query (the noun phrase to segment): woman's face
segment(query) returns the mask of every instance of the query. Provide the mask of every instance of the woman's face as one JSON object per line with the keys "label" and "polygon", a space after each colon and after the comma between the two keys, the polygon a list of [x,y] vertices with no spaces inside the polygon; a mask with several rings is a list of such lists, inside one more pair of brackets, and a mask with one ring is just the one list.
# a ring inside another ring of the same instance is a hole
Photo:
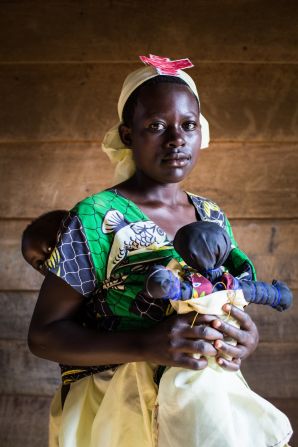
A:
{"label": "woman's face", "polygon": [[152,86],[148,86],[143,89],[138,99],[134,113],[132,126],[128,131],[129,144],[132,150],[137,172],[140,172],[159,183],[174,183],[179,182],[185,178],[195,165],[200,150],[201,140],[201,129],[199,121],[199,105],[194,95],[186,85],[162,83]]}

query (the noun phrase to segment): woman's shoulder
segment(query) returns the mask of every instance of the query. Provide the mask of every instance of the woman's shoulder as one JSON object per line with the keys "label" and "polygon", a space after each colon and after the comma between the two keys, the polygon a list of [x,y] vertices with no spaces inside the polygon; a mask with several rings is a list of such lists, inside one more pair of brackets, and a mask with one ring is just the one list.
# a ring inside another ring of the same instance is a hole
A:
{"label": "woman's shoulder", "polygon": [[78,217],[82,223],[85,223],[95,219],[99,223],[108,218],[112,219],[116,218],[118,221],[119,215],[124,222],[134,222],[146,220],[148,219],[141,210],[135,203],[124,196],[115,188],[110,188],[87,197],[75,205],[70,212],[70,215]]}
{"label": "woman's shoulder", "polygon": [[217,203],[210,199],[193,193],[187,192],[187,193],[194,205],[201,219],[201,220],[214,222],[218,224],[223,227],[226,225],[226,217],[224,211],[219,207]]}
{"label": "woman's shoulder", "polygon": [[79,217],[97,214],[101,214],[103,215],[106,213],[107,209],[111,208],[112,204],[115,199],[115,193],[111,190],[107,189],[91,195],[78,202],[70,211],[71,214],[75,214],[79,216]]}
{"label": "woman's shoulder", "polygon": [[194,193],[187,191],[188,196],[189,196],[194,200],[195,200],[199,203],[209,203],[213,205],[215,207],[219,209],[219,207],[216,203],[216,202],[210,199],[203,196],[200,196]]}

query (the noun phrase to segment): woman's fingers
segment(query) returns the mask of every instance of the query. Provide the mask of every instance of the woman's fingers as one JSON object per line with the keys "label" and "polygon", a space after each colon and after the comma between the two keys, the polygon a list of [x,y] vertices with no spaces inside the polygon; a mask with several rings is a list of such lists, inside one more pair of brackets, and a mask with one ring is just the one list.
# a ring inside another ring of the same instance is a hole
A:
{"label": "woman's fingers", "polygon": [[219,356],[221,356],[233,358],[240,358],[239,355],[239,346],[230,344],[222,340],[217,340],[216,342],[215,340],[214,346],[217,350],[219,354]]}
{"label": "woman's fingers", "polygon": [[190,340],[181,338],[181,339],[172,340],[170,350],[174,353],[180,354],[181,353],[193,354],[197,354],[209,356],[215,356],[217,353],[217,351],[213,345],[209,342],[201,339],[195,340]]}
{"label": "woman's fingers", "polygon": [[224,369],[228,371],[237,371],[240,369],[241,363],[241,359],[237,359],[227,360],[226,358],[222,357],[217,357],[217,363]]}
{"label": "woman's fingers", "polygon": [[[211,324],[213,328],[223,333],[225,337],[230,337],[237,341],[237,345],[233,346],[223,341],[220,347],[221,352],[230,356],[234,359],[243,359],[250,355],[255,350],[259,340],[258,330],[256,326],[249,315],[234,306],[226,305],[223,308],[225,312],[229,314],[238,321],[240,328],[235,327],[226,320],[216,319]],[[216,342],[214,346],[219,346]]]}
{"label": "woman's fingers", "polygon": [[196,339],[201,339],[210,341],[214,341],[223,338],[223,334],[214,328],[211,327],[205,324],[201,324],[191,327],[190,325],[186,325],[183,329],[180,330],[180,336],[185,338]]}
{"label": "woman's fingers", "polygon": [[199,315],[193,312],[182,316],[181,315],[173,319],[174,324],[170,327],[170,338],[183,338],[200,339],[212,341],[224,338],[221,332],[210,326],[210,323],[216,319],[216,316],[204,315]]}
{"label": "woman's fingers", "polygon": [[[199,370],[204,369],[207,365],[208,363],[206,358],[204,357],[199,358],[201,359],[196,359],[192,356],[184,355],[182,355],[179,360],[178,362],[180,367],[188,369]],[[172,366],[178,366],[176,361],[176,363]]]}
{"label": "woman's fingers", "polygon": [[193,311],[186,314],[176,316],[176,318],[179,322],[181,324],[193,326],[193,327],[202,324],[209,324],[218,317],[214,316],[216,315],[202,315],[197,313]]}
{"label": "woman's fingers", "polygon": [[241,348],[222,341],[223,340],[219,340],[214,343],[214,347],[218,350],[218,354],[216,358],[218,364],[223,368],[229,371],[237,371],[240,369],[241,361]]}
{"label": "woman's fingers", "polygon": [[223,305],[223,310],[228,314],[229,314],[237,320],[239,324],[241,329],[248,331],[250,331],[255,324],[254,323],[249,314],[240,309],[235,306],[232,306],[228,304]]}
{"label": "woman's fingers", "polygon": [[192,313],[187,314],[188,318],[188,322],[189,322],[194,325],[205,324],[209,324],[218,317],[214,316],[216,315],[200,314],[199,314],[195,312],[190,312]]}
{"label": "woman's fingers", "polygon": [[[184,315],[174,316],[165,322],[165,329],[168,328],[166,340],[167,344],[166,353],[163,351],[168,360],[164,364],[183,367],[196,370],[205,368],[208,363],[205,356],[210,356],[215,357],[220,366],[229,371],[236,371],[240,369],[241,360],[251,354],[257,346],[258,340],[258,332],[256,327],[249,315],[235,307],[226,304],[223,308],[227,314],[229,314],[239,322],[240,329],[229,323],[228,318],[219,319],[218,317],[211,315],[200,315],[193,312]],[[236,341],[236,345],[229,344],[227,338],[231,338]],[[193,354],[198,354],[202,357],[198,359],[194,358]],[[162,346],[165,340],[163,336],[160,341]]]}
{"label": "woman's fingers", "polygon": [[[157,337],[154,350],[156,356],[160,358],[159,363],[193,369],[204,369],[207,365],[207,360],[204,356],[216,356],[217,351],[212,344],[215,340],[219,340],[223,338],[223,334],[215,329],[209,326],[209,322],[213,321],[214,316],[202,316],[192,312],[191,314],[174,316],[167,319],[161,325],[154,327],[154,334]],[[200,358],[196,359],[193,355],[198,354]]]}
{"label": "woman's fingers", "polygon": [[230,324],[226,321],[218,319],[212,322],[212,326],[217,330],[222,332],[226,336],[230,337],[236,340],[238,344],[244,345],[246,344],[248,335],[247,332]]}
{"label": "woman's fingers", "polygon": [[[194,312],[183,315],[173,316],[168,319],[159,327],[158,334],[158,343],[154,344],[154,351],[164,360],[159,363],[182,367],[196,370],[205,368],[208,363],[206,357],[216,357],[217,362],[225,369],[231,371],[237,371],[240,367],[241,359],[246,357],[254,350],[257,343],[258,335],[256,328],[250,317],[243,312],[233,307],[230,310],[226,309],[239,323],[242,327],[238,328],[230,324],[227,320],[222,320],[215,316],[209,315],[199,315]],[[229,344],[228,338],[233,338],[237,342],[236,346]],[[196,359],[194,354],[199,354],[200,358]]]}

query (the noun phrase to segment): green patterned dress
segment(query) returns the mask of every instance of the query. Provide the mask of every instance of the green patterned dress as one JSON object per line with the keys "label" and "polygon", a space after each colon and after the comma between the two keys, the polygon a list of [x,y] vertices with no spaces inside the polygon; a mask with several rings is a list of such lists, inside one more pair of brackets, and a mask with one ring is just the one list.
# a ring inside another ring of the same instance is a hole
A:
{"label": "green patterned dress", "polygon": [[[172,242],[164,231],[147,217],[136,204],[121,195],[114,189],[109,189],[91,196],[78,203],[71,211],[63,223],[57,245],[48,262],[48,269],[61,278],[77,291],[85,297],[80,318],[81,324],[107,331],[121,331],[151,327],[166,317],[173,310],[167,301],[155,299],[150,300],[142,292],[145,277],[150,267],[155,263],[167,265],[172,258],[182,261],[180,257],[173,247]],[[254,267],[246,255],[238,248],[228,219],[216,204],[208,199],[187,193],[189,200],[195,208],[198,220],[215,222],[226,230],[230,236],[233,248],[225,266],[235,276],[246,275],[250,279],[255,279]],[[68,383],[86,376],[109,368],[114,365],[96,366],[88,368],[61,365],[63,383]]]}

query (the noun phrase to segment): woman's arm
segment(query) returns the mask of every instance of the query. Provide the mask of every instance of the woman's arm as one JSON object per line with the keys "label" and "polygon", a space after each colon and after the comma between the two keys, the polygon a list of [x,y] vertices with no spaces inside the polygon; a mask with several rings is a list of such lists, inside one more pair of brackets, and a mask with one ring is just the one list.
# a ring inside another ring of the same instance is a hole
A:
{"label": "woman's arm", "polygon": [[80,326],[76,321],[76,316],[84,298],[63,280],[52,273],[48,273],[41,288],[29,329],[28,344],[33,354],[56,362],[81,366],[92,366],[108,364],[116,364],[137,361],[147,361],[159,364],[183,367],[193,369],[202,369],[207,365],[207,361],[204,357],[198,360],[191,355],[197,353],[202,355],[215,356],[217,352],[210,342],[223,339],[222,333],[208,325],[216,317],[204,316],[197,318],[192,328],[192,323],[195,313],[180,316],[174,315],[150,329],[122,332],[108,332],[98,331]]}

